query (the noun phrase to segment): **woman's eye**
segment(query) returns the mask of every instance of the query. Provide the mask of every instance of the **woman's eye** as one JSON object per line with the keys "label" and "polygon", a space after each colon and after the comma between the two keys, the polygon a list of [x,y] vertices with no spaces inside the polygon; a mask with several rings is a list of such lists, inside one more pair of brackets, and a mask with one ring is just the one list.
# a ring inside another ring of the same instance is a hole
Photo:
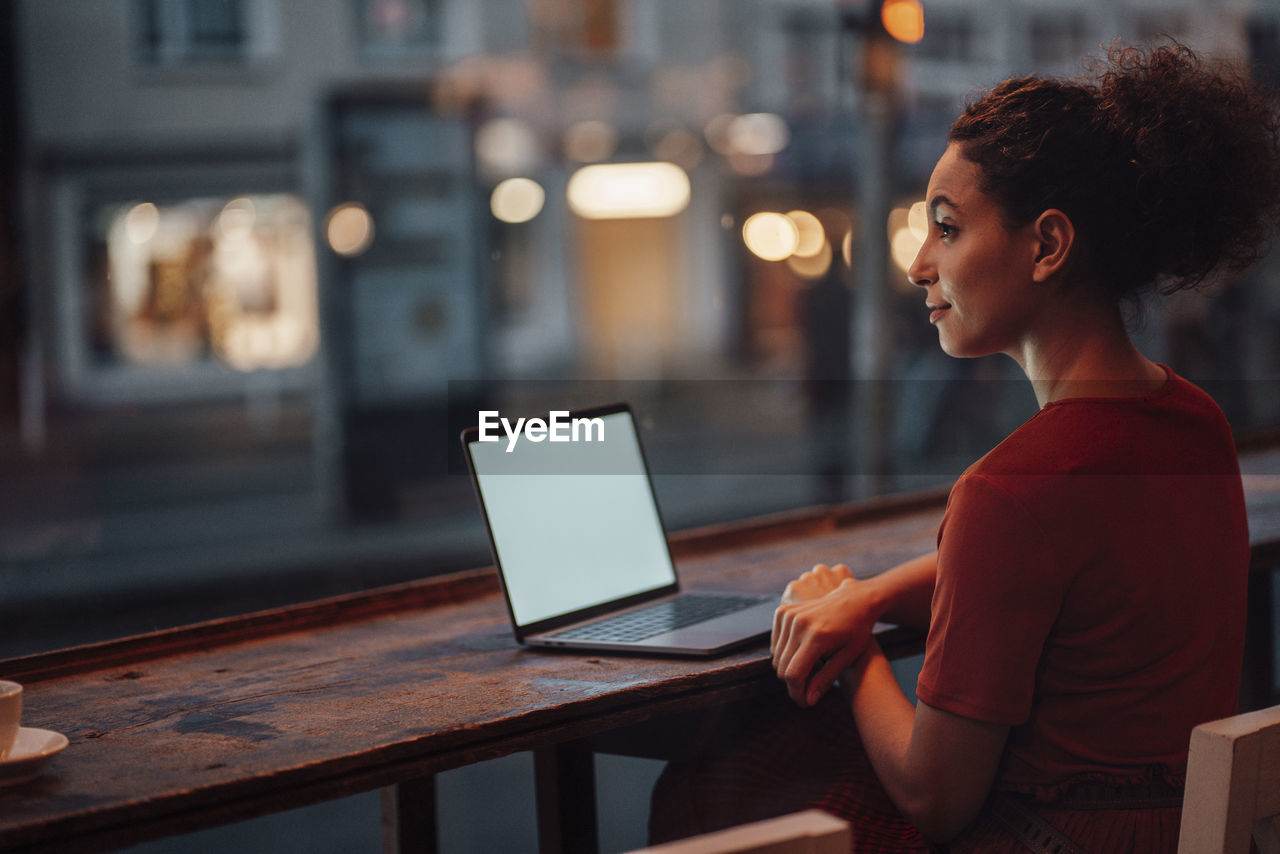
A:
{"label": "woman's eye", "polygon": [[942,222],[935,222],[935,225],[941,238],[946,239],[954,235],[956,229],[952,225]]}

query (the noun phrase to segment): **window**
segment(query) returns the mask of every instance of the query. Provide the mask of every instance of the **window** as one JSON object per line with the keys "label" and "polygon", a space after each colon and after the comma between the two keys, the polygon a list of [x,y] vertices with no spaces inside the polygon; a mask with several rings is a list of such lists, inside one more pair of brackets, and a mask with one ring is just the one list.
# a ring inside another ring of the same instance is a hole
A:
{"label": "window", "polygon": [[55,191],[47,242],[47,276],[54,285],[58,307],[51,331],[59,395],[75,404],[179,403],[234,398],[264,377],[281,390],[305,389],[313,385],[319,339],[316,252],[310,207],[297,193],[297,182],[280,150],[265,148],[222,157],[177,152],[139,164],[121,156],[96,153],[90,162],[68,154],[53,161],[50,177]]}
{"label": "window", "polygon": [[142,201],[103,206],[91,218],[98,225],[87,230],[90,247],[88,334],[93,365],[101,367],[120,366],[174,368],[211,360],[240,371],[294,367],[307,363],[316,350],[318,335],[314,257],[308,210],[298,198],[287,193],[229,198],[197,198],[164,204]]}
{"label": "window", "polygon": [[357,32],[362,49],[367,55],[393,57],[403,55],[413,55],[435,50],[442,44],[442,0],[356,0]]}
{"label": "window", "polygon": [[247,0],[139,0],[140,37],[138,46],[141,59],[147,64],[159,66],[212,63],[217,64],[241,64],[249,58],[251,43]]}

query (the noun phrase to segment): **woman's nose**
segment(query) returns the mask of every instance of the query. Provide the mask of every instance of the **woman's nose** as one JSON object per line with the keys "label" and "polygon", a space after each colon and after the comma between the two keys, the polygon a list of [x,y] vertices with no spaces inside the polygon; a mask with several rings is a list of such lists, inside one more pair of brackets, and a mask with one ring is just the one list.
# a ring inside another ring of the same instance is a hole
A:
{"label": "woman's nose", "polygon": [[926,258],[926,246],[922,246],[907,271],[909,281],[915,285],[926,287],[933,283],[935,275]]}

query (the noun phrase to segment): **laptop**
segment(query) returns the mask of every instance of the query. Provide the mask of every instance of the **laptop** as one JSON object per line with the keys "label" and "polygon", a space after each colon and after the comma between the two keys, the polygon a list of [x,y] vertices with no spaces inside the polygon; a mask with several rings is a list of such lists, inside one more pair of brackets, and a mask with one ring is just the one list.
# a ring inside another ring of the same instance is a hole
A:
{"label": "laptop", "polygon": [[713,656],[767,637],[778,598],[723,591],[682,592],[668,546],[632,410],[623,403],[527,419],[500,418],[497,412],[482,412],[478,425],[463,431],[461,437],[517,640],[524,645],[550,648]]}

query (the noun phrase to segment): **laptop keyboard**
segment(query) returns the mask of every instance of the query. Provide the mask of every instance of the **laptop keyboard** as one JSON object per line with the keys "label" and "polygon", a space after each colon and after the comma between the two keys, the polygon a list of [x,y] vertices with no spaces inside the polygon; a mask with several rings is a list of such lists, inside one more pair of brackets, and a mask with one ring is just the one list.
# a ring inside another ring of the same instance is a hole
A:
{"label": "laptop keyboard", "polygon": [[612,642],[632,642],[748,608],[762,601],[761,597],[741,596],[702,595],[690,593],[652,606],[563,631],[547,636],[552,638]]}

